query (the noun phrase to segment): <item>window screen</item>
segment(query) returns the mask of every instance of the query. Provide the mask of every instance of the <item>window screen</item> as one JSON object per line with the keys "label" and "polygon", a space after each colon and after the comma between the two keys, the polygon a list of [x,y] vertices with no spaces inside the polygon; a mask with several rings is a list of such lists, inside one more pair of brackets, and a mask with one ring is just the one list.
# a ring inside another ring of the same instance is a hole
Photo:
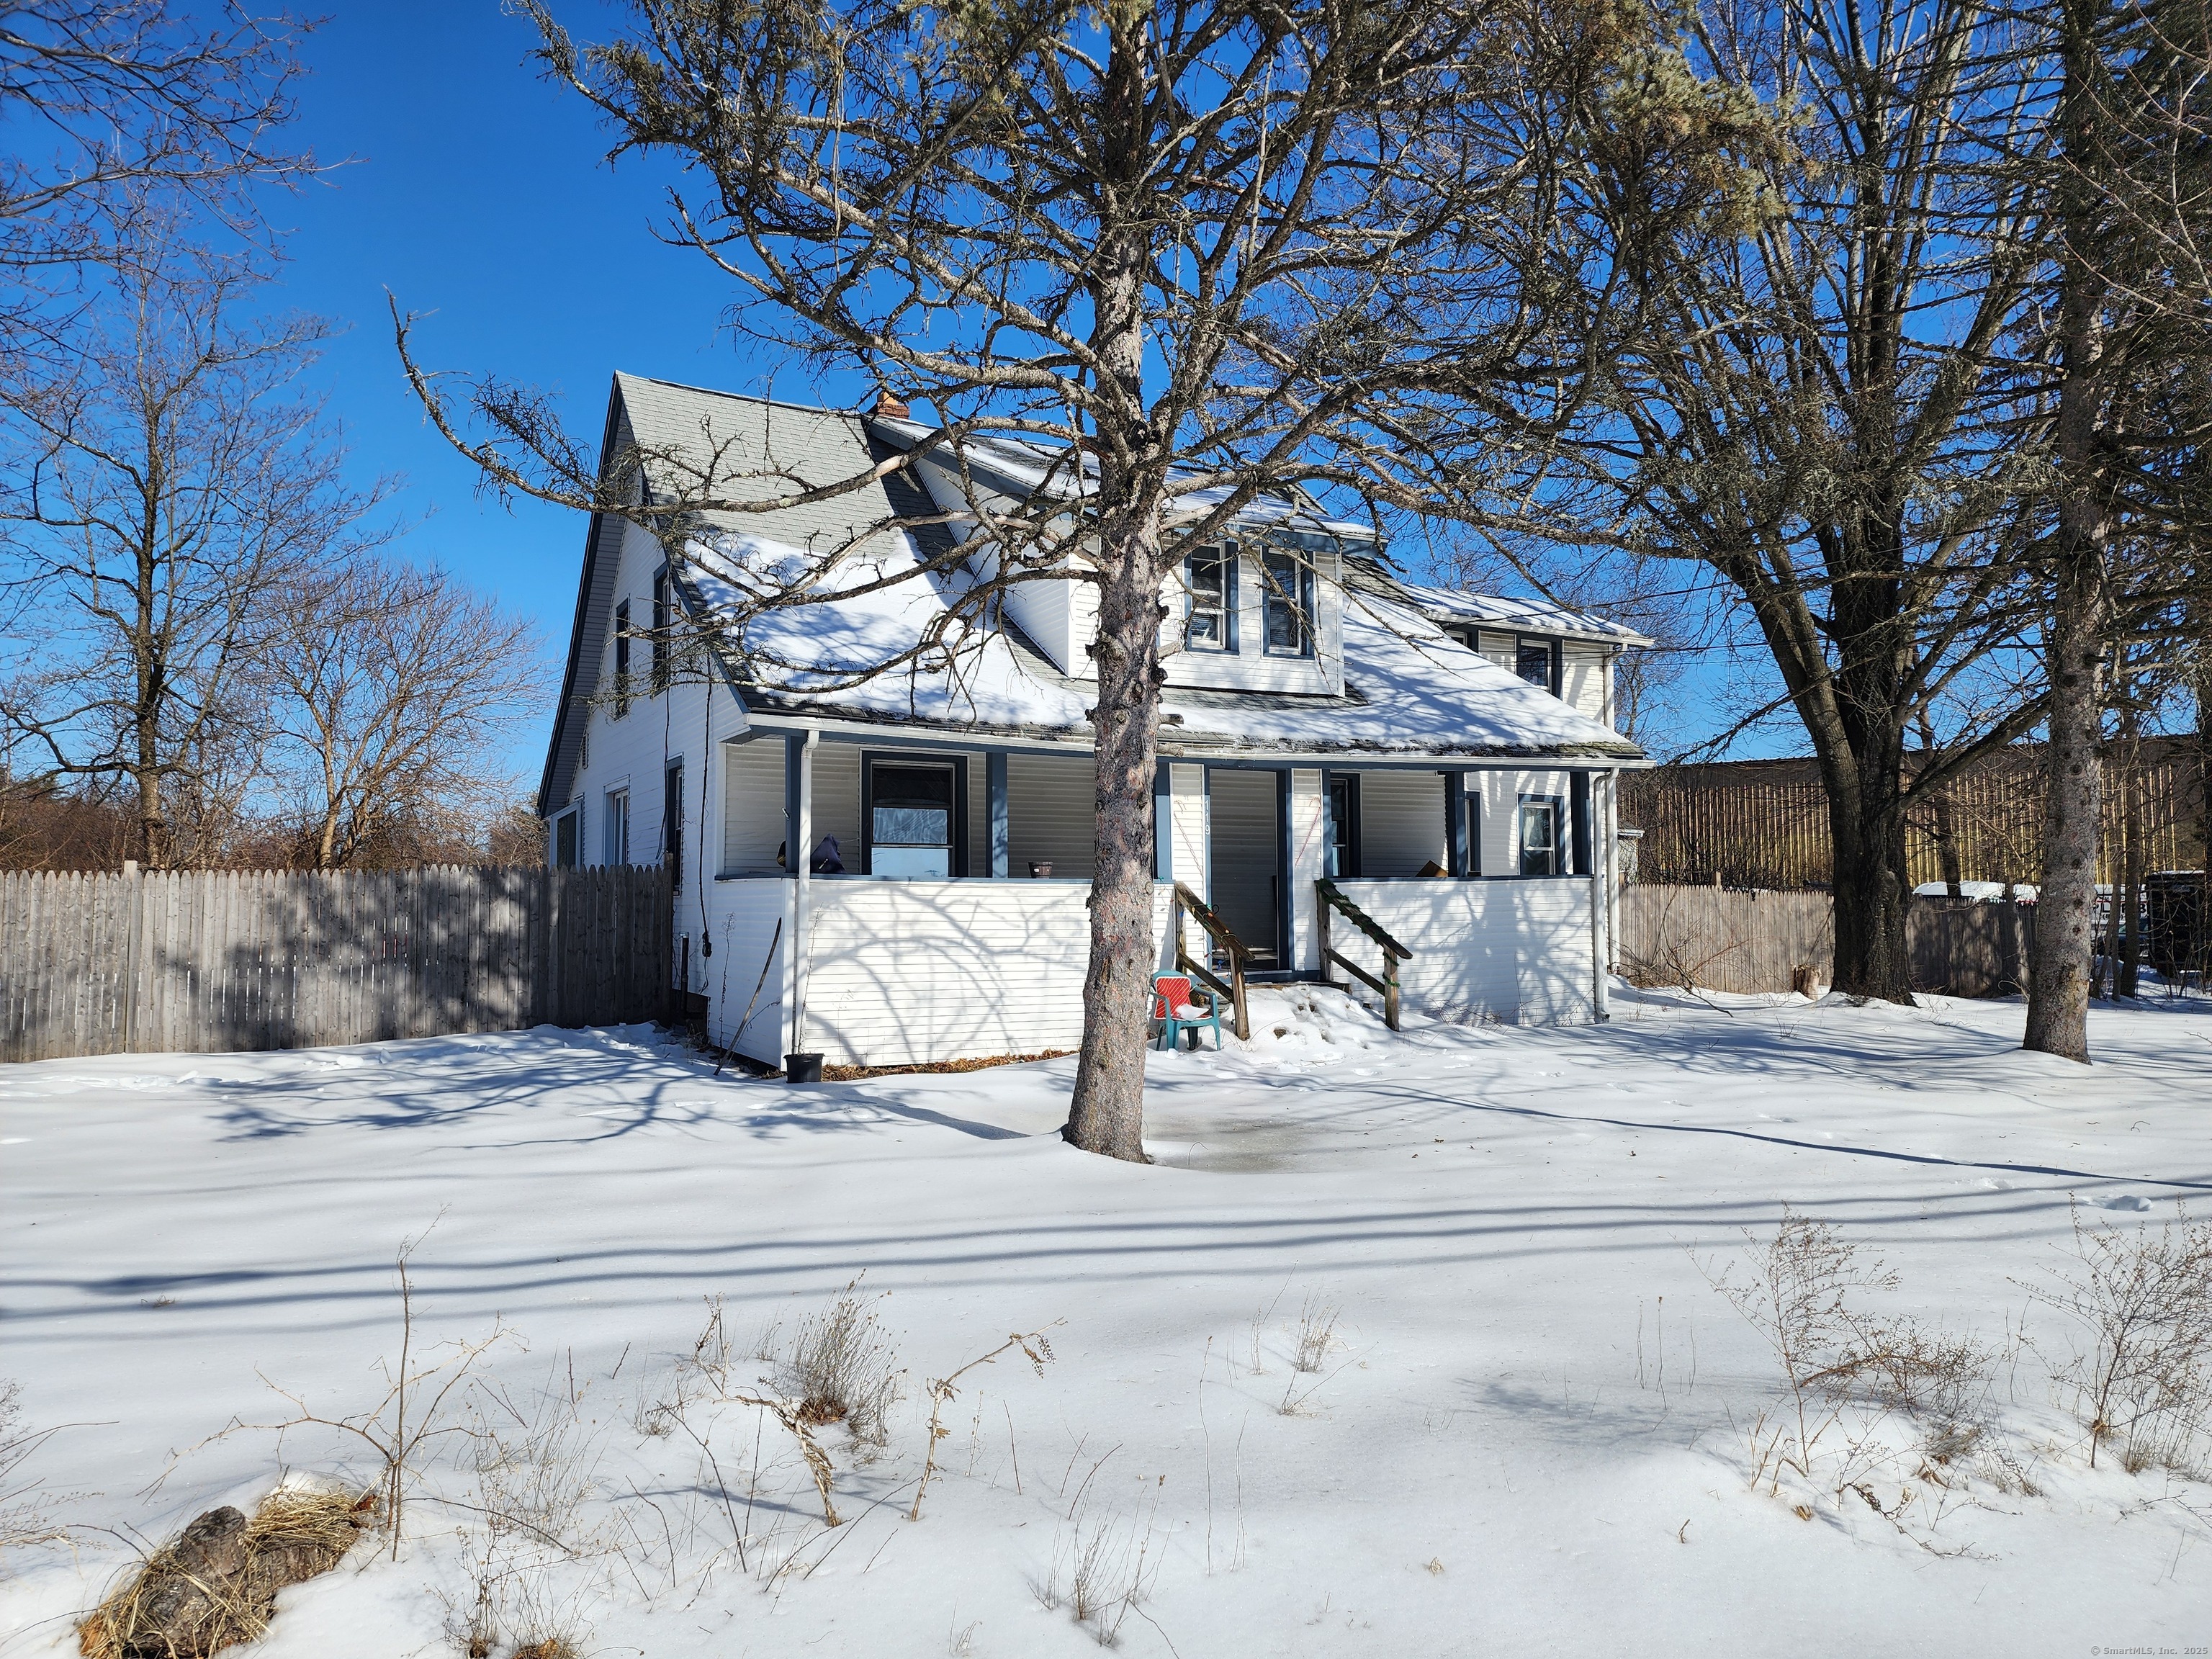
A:
{"label": "window screen", "polygon": [[1187,576],[1188,599],[1185,643],[1189,649],[1218,652],[1232,650],[1229,611],[1231,599],[1231,556],[1223,549],[1206,549],[1192,555],[1188,562]]}
{"label": "window screen", "polygon": [[1516,670],[1520,678],[1548,691],[1553,686],[1553,646],[1549,641],[1522,640],[1516,645]]}
{"label": "window screen", "polygon": [[574,868],[578,861],[578,814],[573,811],[562,814],[556,820],[554,836],[554,865],[560,868]]}
{"label": "window screen", "polygon": [[1266,653],[1272,655],[1304,655],[1308,653],[1310,634],[1310,569],[1297,555],[1287,552],[1270,552],[1262,556],[1265,576]]}
{"label": "window screen", "polygon": [[1520,872],[1525,876],[1546,876],[1563,873],[1560,842],[1560,804],[1556,798],[1522,797],[1519,805]]}
{"label": "window screen", "polygon": [[627,790],[611,792],[606,797],[606,821],[607,830],[603,860],[606,865],[627,865],[629,861],[629,797]]}
{"label": "window screen", "polygon": [[878,875],[923,878],[947,878],[952,874],[953,768],[943,766],[876,763],[871,772],[870,872]]}

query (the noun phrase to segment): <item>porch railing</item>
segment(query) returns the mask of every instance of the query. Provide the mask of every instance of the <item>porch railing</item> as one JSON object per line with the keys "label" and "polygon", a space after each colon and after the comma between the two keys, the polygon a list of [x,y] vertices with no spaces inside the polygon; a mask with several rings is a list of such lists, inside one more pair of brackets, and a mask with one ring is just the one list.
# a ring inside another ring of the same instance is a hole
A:
{"label": "porch railing", "polygon": [[[1393,1031],[1401,1029],[1401,990],[1398,963],[1409,960],[1413,954],[1340,891],[1333,882],[1325,878],[1316,881],[1319,941],[1324,982],[1331,982],[1328,966],[1336,964],[1375,990],[1383,1000],[1386,1024]],[[1339,913],[1382,949],[1383,974],[1379,979],[1332,948],[1331,912]]]}
{"label": "porch railing", "polygon": [[[1217,915],[1183,883],[1175,883],[1170,927],[1178,970],[1189,974],[1217,995],[1229,999],[1232,1007],[1234,1032],[1241,1041],[1249,1041],[1250,1032],[1246,990],[1246,963],[1250,951]],[[1225,984],[1207,963],[1193,957],[1185,947],[1182,919],[1186,912],[1193,917],[1228,961],[1230,977]]]}

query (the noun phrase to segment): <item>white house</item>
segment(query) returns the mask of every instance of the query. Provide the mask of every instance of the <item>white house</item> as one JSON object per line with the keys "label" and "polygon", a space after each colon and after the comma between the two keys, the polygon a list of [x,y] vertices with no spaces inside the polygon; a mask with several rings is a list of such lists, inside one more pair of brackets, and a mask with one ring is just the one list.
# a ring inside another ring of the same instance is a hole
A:
{"label": "white house", "polygon": [[[884,1065],[1074,1048],[1080,1036],[1093,831],[1088,584],[1047,580],[1013,587],[956,672],[898,673],[845,688],[835,671],[917,638],[930,610],[959,596],[927,579],[772,615],[750,626],[753,650],[823,670],[764,678],[723,659],[690,672],[659,641],[678,617],[708,615],[749,563],[857,540],[854,561],[872,575],[957,548],[967,499],[941,457],[924,455],[866,489],[768,514],[733,515],[672,581],[659,541],[617,517],[595,518],[587,537],[567,671],[539,796],[556,864],[675,862],[683,982],[707,999],[711,1037],[758,1059],[819,1050],[834,1064]],[[1338,951],[1379,974],[1382,951],[1322,897],[1324,882],[1410,953],[1398,966],[1406,1006],[1443,1016],[1535,1023],[1603,1018],[1612,921],[1617,774],[1644,758],[1612,726],[1613,659],[1642,639],[1594,616],[1410,585],[1393,575],[1370,532],[1277,500],[1253,507],[1173,586],[1155,816],[1161,963],[1175,962],[1174,921],[1201,963],[1227,959],[1174,899],[1179,885],[1237,938],[1251,978],[1323,978],[1325,919]],[[605,448],[723,444],[780,497],[912,453],[929,429],[899,417],[810,408],[617,375]],[[969,478],[1014,497],[1036,487],[1038,452],[981,443],[963,453]],[[789,849],[818,848],[835,837],[843,872],[817,873]],[[940,523],[870,534],[870,526],[927,516]]]}

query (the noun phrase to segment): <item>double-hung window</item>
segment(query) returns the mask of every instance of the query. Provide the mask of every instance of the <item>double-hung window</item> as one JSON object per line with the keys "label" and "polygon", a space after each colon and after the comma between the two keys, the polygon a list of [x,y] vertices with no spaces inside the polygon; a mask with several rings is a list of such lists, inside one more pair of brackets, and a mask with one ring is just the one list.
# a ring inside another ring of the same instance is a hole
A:
{"label": "double-hung window", "polygon": [[1547,691],[1554,690],[1554,645],[1549,641],[1522,639],[1516,643],[1516,671],[1519,678]]}
{"label": "double-hung window", "polygon": [[1524,876],[1552,876],[1565,873],[1562,838],[1563,823],[1562,802],[1556,797],[1522,795],[1517,805],[1520,850],[1520,873]]}
{"label": "double-hung window", "polygon": [[612,718],[621,719],[629,712],[630,696],[631,650],[630,605],[625,599],[616,605],[614,616],[614,676]]}
{"label": "double-hung window", "polygon": [[1312,637],[1312,568],[1303,557],[1292,551],[1270,550],[1262,556],[1265,594],[1265,653],[1272,656],[1304,656],[1310,654]]}
{"label": "double-hung window", "polygon": [[1187,560],[1188,603],[1185,643],[1188,649],[1218,653],[1233,651],[1234,552],[1227,548],[1215,547],[1199,550]]}
{"label": "double-hung window", "polygon": [[947,764],[872,762],[869,769],[869,872],[874,875],[916,878],[945,878],[954,874],[955,797],[956,768]]}
{"label": "double-hung window", "polygon": [[553,865],[558,868],[575,868],[579,860],[578,833],[579,814],[574,809],[558,814],[554,822],[553,847]]}
{"label": "double-hung window", "polygon": [[627,789],[610,791],[605,797],[606,832],[603,861],[605,865],[618,866],[629,864],[629,796]]}

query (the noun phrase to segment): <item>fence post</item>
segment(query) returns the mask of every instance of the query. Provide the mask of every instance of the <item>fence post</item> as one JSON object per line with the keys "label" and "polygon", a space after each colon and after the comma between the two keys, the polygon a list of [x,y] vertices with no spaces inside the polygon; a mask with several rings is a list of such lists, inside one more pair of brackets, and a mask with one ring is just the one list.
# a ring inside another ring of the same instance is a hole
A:
{"label": "fence post", "polygon": [[128,910],[125,932],[126,938],[122,990],[122,1052],[137,1052],[140,969],[143,942],[143,893],[139,866],[136,860],[125,860],[121,876]]}

